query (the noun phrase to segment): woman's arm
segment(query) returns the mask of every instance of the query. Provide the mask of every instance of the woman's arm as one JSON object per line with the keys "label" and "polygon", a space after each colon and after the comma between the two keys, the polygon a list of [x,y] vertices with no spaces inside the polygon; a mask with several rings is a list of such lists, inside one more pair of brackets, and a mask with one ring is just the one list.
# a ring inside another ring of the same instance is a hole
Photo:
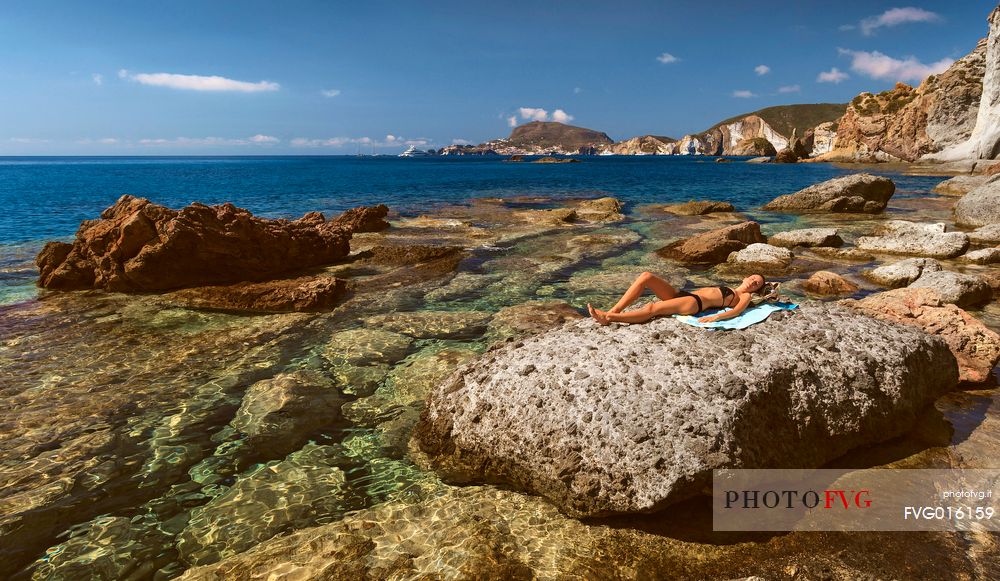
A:
{"label": "woman's arm", "polygon": [[751,298],[751,294],[742,294],[736,306],[727,311],[704,317],[699,318],[698,321],[703,323],[712,322],[733,318],[738,316],[745,311],[750,302]]}

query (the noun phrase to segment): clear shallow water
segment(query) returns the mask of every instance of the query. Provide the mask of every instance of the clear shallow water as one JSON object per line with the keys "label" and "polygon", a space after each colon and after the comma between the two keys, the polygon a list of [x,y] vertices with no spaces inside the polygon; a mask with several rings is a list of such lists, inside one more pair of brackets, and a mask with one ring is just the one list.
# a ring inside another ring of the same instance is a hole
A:
{"label": "clear shallow water", "polygon": [[[509,163],[498,157],[454,157],[420,158],[329,156],[321,157],[0,157],[0,305],[35,297],[33,257],[46,240],[71,238],[82,220],[94,219],[124,193],[141,196],[174,209],[196,201],[208,204],[230,202],[266,217],[295,217],[312,210],[333,215],[353,206],[384,203],[404,215],[420,214],[444,204],[482,197],[542,196],[555,198],[611,195],[631,205],[699,199],[729,200],[741,212],[758,206],[775,197],[851,171],[828,164],[779,165],[713,162],[713,158],[679,156],[663,157],[585,157],[582,163],[560,164]],[[893,174],[900,193],[926,191],[941,179]]]}
{"label": "clear shallow water", "polygon": [[[412,463],[406,443],[428,392],[456,368],[534,317],[508,318],[499,313],[531,301],[558,299],[579,310],[587,302],[610,304],[639,270],[653,270],[680,284],[714,284],[717,273],[692,271],[661,261],[652,251],[669,239],[737,218],[675,218],[642,209],[643,203],[705,198],[729,200],[772,232],[780,228],[837,225],[850,240],[872,223],[834,216],[791,217],[753,212],[761,202],[847,171],[830,165],[758,166],[693,158],[588,158],[580,164],[544,165],[514,164],[491,159],[295,158],[3,160],[0,171],[8,215],[3,216],[3,271],[12,305],[0,308],[0,577],[169,579],[190,567],[229,557],[271,537],[330,523],[357,523],[358,509],[391,534],[379,545],[383,561],[407,562],[414,543],[426,543],[432,573],[469,561],[462,551],[441,556],[436,514],[501,514],[538,525],[515,539],[543,562],[559,554],[572,563],[595,551],[577,541],[602,529],[558,516],[553,509],[517,508],[523,497],[447,486]],[[240,316],[164,306],[157,297],[98,293],[49,293],[41,301],[22,301],[34,295],[32,258],[44,239],[70,237],[81,219],[94,217],[122,193],[144,195],[169,206],[230,201],[267,216],[292,216],[316,209],[332,213],[357,204],[386,203],[404,215],[428,214],[472,226],[425,229],[401,222],[381,235],[358,235],[352,245],[433,241],[478,248],[455,274],[384,286],[331,313]],[[237,410],[257,383],[295,373],[314,373],[333,382],[342,413],[322,426],[288,431],[275,440],[248,439],[236,425]],[[995,394],[944,402],[942,411],[963,435],[907,458],[914,465],[995,465],[1000,453],[994,434],[1000,411]],[[558,199],[611,194],[628,203],[626,223],[529,229],[513,215],[520,209],[558,205]],[[888,211],[891,217],[946,221],[949,205],[925,194],[940,178],[893,176],[900,188]],[[654,551],[693,568],[730,550],[711,539],[704,544],[671,542],[668,533],[647,539]],[[826,551],[825,541],[789,535],[792,558]],[[744,548],[721,568],[762,561],[771,543]],[[463,204],[471,197],[543,197],[539,204]],[[965,549],[942,543],[934,555],[965,562]],[[631,540],[612,553],[630,570],[636,545]],[[823,266],[850,276],[860,265],[827,264]],[[459,528],[452,536],[463,541],[468,530]],[[503,224],[483,233],[480,224]]]}

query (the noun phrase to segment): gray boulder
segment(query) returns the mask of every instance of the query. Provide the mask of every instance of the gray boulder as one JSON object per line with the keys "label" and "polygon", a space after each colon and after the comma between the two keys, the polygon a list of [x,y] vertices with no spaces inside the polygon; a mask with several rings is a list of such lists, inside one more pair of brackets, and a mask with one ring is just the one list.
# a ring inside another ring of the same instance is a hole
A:
{"label": "gray boulder", "polygon": [[988,302],[992,299],[992,289],[981,277],[942,270],[933,272],[929,271],[924,271],[919,278],[909,285],[910,288],[925,288],[935,290],[943,303],[952,303],[962,307],[970,307],[979,306]]}
{"label": "gray boulder", "polygon": [[964,253],[970,244],[969,236],[963,232],[945,232],[943,224],[918,224],[901,221],[893,221],[883,225],[880,231],[888,233],[881,236],[864,236],[857,239],[856,246],[863,250],[882,253],[924,256],[936,258],[954,258]]}
{"label": "gray boulder", "polygon": [[962,196],[974,189],[984,184],[987,180],[989,176],[979,175],[961,175],[943,181],[933,188],[932,192],[942,195],[951,196]]}
{"label": "gray boulder", "polygon": [[792,252],[786,248],[763,243],[754,243],[741,250],[731,253],[727,260],[728,265],[745,270],[759,270],[765,272],[779,271],[787,268],[793,258]]}
{"label": "gray boulder", "polygon": [[800,213],[815,212],[858,213],[878,213],[884,210],[895,189],[895,184],[888,178],[866,174],[853,174],[819,183],[794,193],[777,197],[762,208],[765,210]]}
{"label": "gray boulder", "polygon": [[970,240],[975,243],[980,244],[996,244],[1000,243],[1000,223],[982,226],[969,234]]}
{"label": "gray boulder", "polygon": [[912,258],[879,267],[864,273],[865,277],[880,285],[892,288],[904,287],[915,281],[925,272],[937,272],[943,269],[941,263],[935,260],[926,258]]}
{"label": "gray boulder", "polygon": [[410,445],[417,461],[454,483],[499,482],[548,498],[569,515],[582,516],[650,512],[701,493],[710,485],[713,468],[819,467],[853,449],[893,438],[911,429],[923,409],[958,383],[957,363],[945,342],[913,328],[878,321],[834,305],[808,302],[795,312],[776,314],[764,322],[739,332],[709,332],[685,325],[672,318],[658,318],[646,324],[600,326],[591,320],[578,321],[525,339],[499,344],[432,391]]}
{"label": "gray boulder", "polygon": [[985,248],[968,252],[960,258],[971,263],[984,265],[993,264],[1000,262],[1000,248],[994,248]]}
{"label": "gray boulder", "polygon": [[1000,223],[1000,180],[1000,176],[994,176],[984,184],[969,192],[958,201],[954,208],[954,212],[956,223],[966,226],[977,227],[992,224]]}
{"label": "gray boulder", "polygon": [[768,239],[768,244],[789,248],[793,248],[798,246],[815,247],[839,247],[844,243],[843,239],[839,236],[836,228],[807,228],[781,232],[771,235]]}

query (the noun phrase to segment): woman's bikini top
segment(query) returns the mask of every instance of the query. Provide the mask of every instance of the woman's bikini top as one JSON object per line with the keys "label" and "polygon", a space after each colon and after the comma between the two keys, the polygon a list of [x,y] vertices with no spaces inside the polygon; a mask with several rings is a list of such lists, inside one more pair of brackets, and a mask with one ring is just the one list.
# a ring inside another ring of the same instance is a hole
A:
{"label": "woman's bikini top", "polygon": [[720,286],[719,289],[721,294],[722,300],[722,307],[732,306],[727,304],[728,298],[730,296],[735,296],[735,292],[731,288],[724,286]]}

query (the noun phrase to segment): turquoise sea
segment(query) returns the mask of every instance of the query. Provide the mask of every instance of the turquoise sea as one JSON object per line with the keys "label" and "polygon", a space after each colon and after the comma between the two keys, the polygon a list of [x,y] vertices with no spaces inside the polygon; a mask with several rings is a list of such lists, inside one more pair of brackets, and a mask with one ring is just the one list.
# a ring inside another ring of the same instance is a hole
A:
{"label": "turquoise sea", "polygon": [[[295,217],[311,210],[333,215],[353,206],[383,203],[403,215],[419,215],[440,205],[480,197],[537,196],[556,199],[612,195],[634,208],[638,204],[703,199],[726,200],[745,212],[775,197],[853,170],[826,164],[771,165],[739,163],[714,163],[715,158],[679,156],[664,157],[636,156],[583,157],[581,163],[553,164],[511,163],[499,157],[456,157],[400,158],[392,156],[227,157],[0,157],[0,305],[34,297],[34,256],[47,239],[71,239],[81,221],[96,218],[122,194],[142,196],[169,207],[180,207],[195,201],[210,204],[230,202],[266,217]],[[892,176],[897,184],[897,198],[929,190],[940,178],[902,175],[874,170]]]}

